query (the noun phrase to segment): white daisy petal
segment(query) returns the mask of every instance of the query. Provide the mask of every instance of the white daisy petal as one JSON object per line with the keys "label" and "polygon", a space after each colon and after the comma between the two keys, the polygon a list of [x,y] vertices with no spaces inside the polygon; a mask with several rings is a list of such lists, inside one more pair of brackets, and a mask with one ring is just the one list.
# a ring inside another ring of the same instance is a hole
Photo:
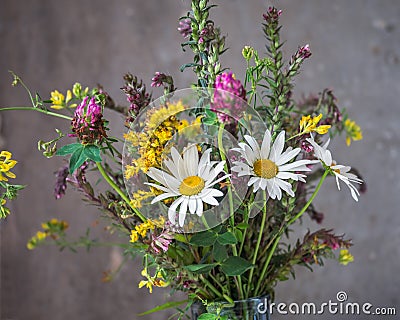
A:
{"label": "white daisy petal", "polygon": [[274,162],[276,161],[281,154],[283,150],[285,141],[285,131],[281,131],[276,138],[270,152],[269,159]]}
{"label": "white daisy petal", "polygon": [[261,153],[260,151],[261,157],[262,158],[267,159],[269,155],[270,151],[271,139],[271,134],[269,130],[266,130],[262,143],[261,148]]}
{"label": "white daisy petal", "polygon": [[169,220],[171,223],[175,225],[176,223],[176,217],[177,213],[176,210],[179,205],[184,199],[183,197],[180,197],[172,203],[168,210],[168,214]]}
{"label": "white daisy petal", "polygon": [[197,207],[196,214],[200,217],[202,216],[203,212],[203,202],[199,197],[197,200]]}
{"label": "white daisy petal", "polygon": [[186,198],[185,197],[180,206],[179,215],[179,226],[182,227],[183,227],[187,212],[188,204],[189,200]]}
{"label": "white daisy petal", "polygon": [[256,140],[252,137],[248,135],[243,136],[248,143],[248,144],[251,148],[253,152],[256,156],[257,158],[261,158],[260,149],[258,144]]}
{"label": "white daisy petal", "polygon": [[[164,192],[153,199],[152,204],[172,197],[178,197],[168,209],[168,216],[171,223],[183,227],[188,212],[201,216],[203,213],[203,202],[216,206],[220,202],[216,199],[224,196],[223,192],[214,188],[214,185],[230,177],[230,175],[224,173],[225,161],[210,161],[210,156],[212,149],[205,150],[199,160],[199,153],[196,145],[190,145],[183,150],[183,156],[181,156],[177,149],[173,147],[171,149],[171,159],[166,159],[163,163],[168,172],[153,167],[148,170],[147,175],[158,183],[148,182],[144,183]],[[179,214],[176,212],[179,206]],[[222,174],[220,178],[216,178]]]}
{"label": "white daisy petal", "polygon": [[211,205],[218,206],[219,204],[219,203],[216,199],[211,196],[207,196],[202,199],[203,201],[203,202],[207,203]]}
{"label": "white daisy petal", "polygon": [[300,148],[297,148],[293,150],[286,150],[279,158],[275,163],[278,167],[279,166],[286,163],[296,157],[301,150]]}
{"label": "white daisy petal", "polygon": [[164,193],[155,197],[151,202],[151,204],[153,204],[159,201],[172,197],[176,196],[176,194],[167,192],[165,193]]}
{"label": "white daisy petal", "polygon": [[194,214],[196,212],[197,206],[197,200],[194,198],[190,198],[189,201],[188,206],[189,204],[189,210],[191,214]]}
{"label": "white daisy petal", "polygon": [[199,160],[197,147],[194,143],[186,149],[183,155],[183,159],[186,169],[187,173],[189,176],[193,176],[198,174],[198,168]]}

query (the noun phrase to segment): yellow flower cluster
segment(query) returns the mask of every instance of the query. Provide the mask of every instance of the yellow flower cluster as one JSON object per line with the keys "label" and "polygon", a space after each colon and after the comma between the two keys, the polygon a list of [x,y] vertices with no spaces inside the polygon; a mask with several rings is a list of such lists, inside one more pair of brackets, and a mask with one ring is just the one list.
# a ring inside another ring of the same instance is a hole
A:
{"label": "yellow flower cluster", "polygon": [[125,175],[126,179],[129,179],[136,175],[141,170],[146,173],[150,167],[161,167],[163,158],[161,157],[169,151],[165,149],[165,146],[176,133],[190,126],[188,120],[179,120],[176,118],[176,114],[185,110],[185,107],[180,101],[175,104],[168,103],[164,106],[155,110],[150,110],[146,116],[146,125],[143,131],[139,133],[136,133],[132,131],[124,135],[125,140],[129,142],[133,147],[138,147],[139,158],[132,160],[131,164],[126,165],[125,170]]}
{"label": "yellow flower cluster", "polygon": [[332,125],[323,125],[317,126],[318,122],[322,119],[322,114],[319,114],[319,115],[315,117],[310,118],[312,117],[310,115],[306,116],[303,116],[300,121],[300,134],[310,133],[312,132],[316,132],[319,134],[326,134],[331,126]]}
{"label": "yellow flower cluster", "polygon": [[357,141],[363,139],[362,131],[359,125],[358,126],[355,122],[348,118],[344,123],[344,125],[346,132],[346,142],[347,146],[350,146],[351,142],[351,140]]}
{"label": "yellow flower cluster", "polygon": [[81,100],[83,96],[87,95],[89,88],[85,88],[83,91],[80,83],[75,83],[72,90],[67,90],[66,95],[66,96],[58,91],[59,90],[54,90],[51,94],[51,95],[50,99],[52,103],[51,108],[56,109],[62,109],[67,107],[70,108],[75,108],[77,105],[77,103],[73,103],[69,105],[69,104],[72,100],[74,97],[79,100]]}
{"label": "yellow flower cluster", "polygon": [[[154,196],[155,196],[155,194],[152,190],[150,191],[138,190],[138,191],[133,193],[132,198],[130,202],[133,207],[137,208],[141,208],[142,206],[142,202]],[[153,188],[151,187],[151,189],[155,189]]]}
{"label": "yellow flower cluster", "polygon": [[8,178],[16,178],[16,175],[10,171],[17,163],[17,161],[11,159],[12,155],[13,154],[7,151],[1,151],[0,154],[0,181],[8,181]]}
{"label": "yellow flower cluster", "polygon": [[349,250],[345,249],[344,249],[340,251],[339,258],[339,263],[346,266],[349,263],[354,261],[354,258],[352,254],[350,254]]}
{"label": "yellow flower cluster", "polygon": [[160,217],[161,218],[152,220],[153,219],[149,219],[145,222],[139,225],[135,226],[135,230],[132,230],[131,233],[130,238],[130,242],[133,243],[139,240],[139,236],[143,237],[142,238],[146,237],[147,233],[149,230],[153,230],[157,227],[158,228],[163,228],[165,223],[165,221],[164,217],[160,216]]}
{"label": "yellow flower cluster", "polygon": [[147,273],[146,269],[143,269],[141,273],[142,276],[147,278],[147,280],[141,280],[138,286],[140,288],[144,287],[144,286],[148,288],[150,293],[152,293],[153,289],[153,286],[160,287],[164,287],[168,286],[168,282],[167,284],[163,279],[161,272],[157,272],[155,276],[153,277],[152,277]]}
{"label": "yellow flower cluster", "polygon": [[58,233],[62,232],[68,228],[68,223],[65,221],[59,220],[54,218],[49,221],[41,224],[43,231],[38,231],[35,236],[34,236],[29,240],[27,244],[27,248],[30,250],[34,249],[36,247],[48,237],[50,237],[50,236],[54,239],[58,238]]}

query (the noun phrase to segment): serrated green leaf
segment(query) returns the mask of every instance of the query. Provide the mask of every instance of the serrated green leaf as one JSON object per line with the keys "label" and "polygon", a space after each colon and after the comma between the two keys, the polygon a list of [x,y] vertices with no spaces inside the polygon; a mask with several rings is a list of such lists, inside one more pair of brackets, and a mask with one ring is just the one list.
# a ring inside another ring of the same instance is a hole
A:
{"label": "serrated green leaf", "polygon": [[190,265],[183,267],[186,269],[194,273],[198,274],[202,274],[210,272],[216,265],[217,264],[193,264],[195,265]]}
{"label": "serrated green leaf", "polygon": [[215,242],[217,239],[217,234],[213,232],[209,231],[204,231],[206,232],[202,232],[194,234],[192,238],[190,240],[190,244],[203,247],[212,246]]}
{"label": "serrated green leaf", "polygon": [[236,256],[231,256],[221,264],[221,268],[224,273],[229,276],[237,276],[242,274],[251,268],[254,267],[250,262],[240,257]]}
{"label": "serrated green leaf", "polygon": [[84,147],[79,143],[72,143],[74,144],[69,144],[64,146],[57,150],[56,155],[59,156],[63,156],[74,153],[77,149],[82,148]]}
{"label": "serrated green leaf", "polygon": [[218,235],[217,241],[222,245],[232,245],[237,243],[237,240],[234,234],[233,233],[228,231],[220,235]]}
{"label": "serrated green leaf", "polygon": [[101,162],[102,160],[101,156],[100,155],[100,149],[98,146],[94,145],[86,145],[84,148],[84,153],[87,158],[90,159],[95,162]]}
{"label": "serrated green leaf", "polygon": [[188,302],[190,300],[184,300],[182,301],[176,301],[168,302],[164,304],[158,306],[142,313],[138,314],[140,316],[147,315],[156,312],[168,309],[177,307],[183,304]]}
{"label": "serrated green leaf", "polygon": [[74,153],[72,155],[70,159],[69,167],[69,171],[71,174],[86,161],[87,158],[84,152],[84,148],[82,147],[83,148],[76,149]]}
{"label": "serrated green leaf", "polygon": [[213,247],[213,254],[215,261],[220,262],[221,262],[227,259],[228,257],[226,246],[221,245],[220,243],[216,242]]}

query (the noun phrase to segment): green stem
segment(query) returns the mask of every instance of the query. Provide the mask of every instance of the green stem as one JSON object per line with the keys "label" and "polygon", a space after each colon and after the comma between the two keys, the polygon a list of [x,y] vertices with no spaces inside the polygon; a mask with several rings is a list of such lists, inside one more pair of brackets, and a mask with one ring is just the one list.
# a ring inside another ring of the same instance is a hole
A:
{"label": "green stem", "polygon": [[[225,150],[224,152],[222,137],[224,128],[224,124],[220,124],[218,132],[218,145],[220,156],[222,161],[226,161]],[[230,212],[230,223],[232,228],[234,227],[235,223],[233,200],[231,185],[229,185],[228,188],[228,196]],[[239,295],[239,299],[243,298],[243,289],[241,275],[237,276]],[[232,251],[234,255],[234,256],[238,256],[236,245],[232,245]],[[226,162],[225,163],[225,171],[228,172],[228,166]]]}
{"label": "green stem", "polygon": [[0,111],[22,110],[31,110],[40,112],[48,115],[57,117],[72,121],[73,118],[65,115],[49,111],[45,109],[41,109],[36,107],[6,107],[4,108],[0,108]]}
{"label": "green stem", "polygon": [[272,257],[285,230],[294,222],[304,214],[304,213],[310,205],[318,193],[323,183],[329,172],[329,170],[325,170],[325,171],[312,195],[305,205],[304,206],[299,212],[299,213],[290,219],[284,228],[281,229],[279,233],[278,233],[271,249],[265,262],[264,266],[260,275],[259,281],[256,288],[254,292],[256,296],[257,295],[261,285],[263,282],[265,275]]}
{"label": "green stem", "polygon": [[107,182],[121,197],[130,207],[135,213],[142,221],[143,222],[147,221],[147,220],[136,208],[132,206],[130,201],[128,198],[118,186],[109,176],[101,164],[101,162],[96,162],[97,167],[99,171],[103,177]]}
{"label": "green stem", "polygon": [[[252,262],[253,265],[255,265],[258,257],[258,253],[263,235],[263,233],[266,221],[267,213],[266,200],[266,192],[264,189],[263,194],[264,205],[263,208],[263,213],[261,225],[256,245]],[[252,285],[252,281],[254,270],[254,268],[251,268],[248,283],[248,288],[246,298],[250,297],[249,296]]]}
{"label": "green stem", "polygon": [[202,274],[201,279],[204,283],[205,285],[209,287],[214,294],[215,294],[220,298],[224,297],[223,296],[213,284],[209,281],[208,281]]}

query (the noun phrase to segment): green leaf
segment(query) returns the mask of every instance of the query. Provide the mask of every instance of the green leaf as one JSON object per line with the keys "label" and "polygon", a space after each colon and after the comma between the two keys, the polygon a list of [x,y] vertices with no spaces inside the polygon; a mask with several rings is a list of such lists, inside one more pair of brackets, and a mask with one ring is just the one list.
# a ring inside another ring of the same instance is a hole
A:
{"label": "green leaf", "polygon": [[63,156],[74,153],[76,150],[83,147],[80,143],[72,143],[74,144],[69,144],[64,146],[57,150],[56,155],[59,156]]}
{"label": "green leaf", "polygon": [[206,313],[202,314],[198,317],[198,320],[214,320],[218,319],[218,316],[214,314]]}
{"label": "green leaf", "polygon": [[250,262],[240,257],[235,256],[231,256],[226,260],[222,263],[221,268],[224,273],[229,276],[237,276],[242,274],[252,267],[255,267]]}
{"label": "green leaf", "polygon": [[186,269],[194,273],[198,274],[202,274],[210,272],[216,265],[217,264],[193,264],[195,265],[190,265],[183,267]]}
{"label": "green leaf", "polygon": [[191,67],[195,67],[200,66],[199,64],[195,63],[188,63],[186,64],[185,64],[180,67],[180,71],[182,72],[187,68]]}
{"label": "green leaf", "polygon": [[82,145],[81,148],[75,150],[70,159],[69,167],[69,171],[71,174],[86,161],[87,157],[84,152],[84,148]]}
{"label": "green leaf", "polygon": [[209,109],[206,109],[205,111],[207,118],[214,119],[218,118],[217,117],[216,113]]}
{"label": "green leaf", "polygon": [[238,229],[244,230],[248,228],[249,226],[249,224],[247,223],[240,223],[235,227]]}
{"label": "green leaf", "polygon": [[153,313],[171,308],[174,308],[179,306],[183,304],[188,302],[190,300],[184,300],[180,301],[176,301],[168,302],[164,304],[158,306],[142,313],[138,314],[140,316],[147,315]]}
{"label": "green leaf", "polygon": [[209,231],[204,231],[206,232],[202,232],[194,234],[192,238],[190,240],[190,244],[194,245],[199,246],[205,247],[214,245],[214,244],[217,239],[217,234],[213,232]]}
{"label": "green leaf", "polygon": [[100,154],[100,149],[98,146],[94,145],[86,145],[84,148],[84,153],[87,158],[90,159],[95,162],[101,162],[102,160]]}
{"label": "green leaf", "polygon": [[217,240],[220,244],[225,245],[232,244],[230,245],[237,244],[237,240],[234,234],[230,232],[226,232],[218,236]]}
{"label": "green leaf", "polygon": [[221,262],[227,259],[228,257],[226,246],[219,244],[221,243],[216,242],[213,247],[213,254],[214,258],[217,262]]}

